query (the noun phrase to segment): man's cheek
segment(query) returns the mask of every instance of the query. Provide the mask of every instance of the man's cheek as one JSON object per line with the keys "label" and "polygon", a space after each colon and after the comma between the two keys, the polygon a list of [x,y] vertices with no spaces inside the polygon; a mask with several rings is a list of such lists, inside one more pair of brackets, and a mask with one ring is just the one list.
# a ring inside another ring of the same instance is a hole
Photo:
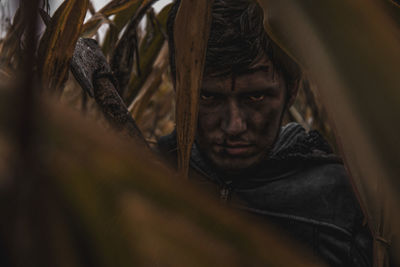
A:
{"label": "man's cheek", "polygon": [[271,138],[275,138],[276,132],[279,130],[281,113],[280,109],[273,109],[269,108],[259,112],[253,113],[250,117],[251,119],[249,125],[249,132],[252,136],[256,142],[263,146],[268,145],[269,142],[271,142]]}
{"label": "man's cheek", "polygon": [[249,114],[249,116],[247,117],[251,118],[252,124],[257,127],[254,128],[261,128],[261,126],[265,124],[267,115],[265,112],[255,112],[257,113]]}
{"label": "man's cheek", "polygon": [[206,133],[212,131],[216,131],[214,130],[218,129],[218,122],[219,120],[217,115],[216,114],[208,113],[199,113],[199,119],[198,117],[199,124],[198,122],[199,128],[199,130],[204,132]]}
{"label": "man's cheek", "polygon": [[265,111],[252,113],[248,116],[249,118],[248,124],[249,130],[258,134],[266,135],[264,134],[266,134],[273,123],[274,118],[274,114],[275,113],[270,110]]}
{"label": "man's cheek", "polygon": [[270,105],[269,108],[264,111],[263,117],[266,122],[270,122],[272,124],[279,122],[283,109],[282,108],[279,104],[279,106],[274,105]]}

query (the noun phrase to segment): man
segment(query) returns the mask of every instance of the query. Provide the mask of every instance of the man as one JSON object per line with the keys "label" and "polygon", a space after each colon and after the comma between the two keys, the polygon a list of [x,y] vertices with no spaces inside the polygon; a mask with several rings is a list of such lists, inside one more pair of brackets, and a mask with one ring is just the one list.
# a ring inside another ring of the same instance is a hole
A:
{"label": "man", "polygon": [[[339,266],[370,266],[372,262],[372,238],[357,200],[354,194],[345,170],[339,158],[333,154],[329,146],[315,130],[308,133],[298,124],[290,124],[281,128],[284,112],[294,102],[301,73],[297,64],[269,39],[263,27],[263,11],[255,1],[247,0],[215,0],[212,15],[212,24],[206,59],[204,79],[202,84],[199,108],[198,128],[190,162],[192,169],[205,178],[200,181],[213,184],[219,189],[221,198],[229,202],[236,207],[267,218],[283,228],[296,239],[305,244],[330,265]],[[159,139],[159,148],[166,157],[176,158],[176,133]],[[171,70],[174,78],[175,72],[173,33],[173,23],[179,2],[172,9],[168,23]]]}

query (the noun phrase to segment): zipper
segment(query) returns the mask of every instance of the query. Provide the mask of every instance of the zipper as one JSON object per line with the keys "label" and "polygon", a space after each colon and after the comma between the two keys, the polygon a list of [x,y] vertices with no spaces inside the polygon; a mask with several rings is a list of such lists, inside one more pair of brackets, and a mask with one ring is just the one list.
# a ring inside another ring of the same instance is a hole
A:
{"label": "zipper", "polygon": [[224,185],[220,190],[220,197],[221,201],[225,203],[229,201],[231,194],[231,189],[228,185]]}

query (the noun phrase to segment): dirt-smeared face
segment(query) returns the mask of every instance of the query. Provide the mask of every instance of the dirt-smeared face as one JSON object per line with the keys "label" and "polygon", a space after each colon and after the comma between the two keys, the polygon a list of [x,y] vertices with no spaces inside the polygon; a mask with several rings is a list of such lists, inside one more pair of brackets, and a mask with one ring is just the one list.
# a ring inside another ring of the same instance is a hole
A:
{"label": "dirt-smeared face", "polygon": [[234,76],[230,75],[221,77],[205,76],[202,84],[199,108],[198,126],[196,141],[200,151],[218,170],[227,173],[233,173],[250,168],[260,162],[270,152],[279,132],[286,101],[286,87],[282,75],[275,71],[271,62],[267,61],[255,66],[247,73]]}

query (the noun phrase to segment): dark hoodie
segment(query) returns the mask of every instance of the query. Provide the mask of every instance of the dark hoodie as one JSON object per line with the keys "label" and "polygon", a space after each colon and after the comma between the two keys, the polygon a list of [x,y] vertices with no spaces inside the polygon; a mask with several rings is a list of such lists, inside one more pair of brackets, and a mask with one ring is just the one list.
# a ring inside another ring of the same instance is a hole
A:
{"label": "dark hoodie", "polygon": [[[193,146],[190,163],[192,170],[200,174],[202,178],[197,178],[201,182],[214,184],[220,193],[220,198],[228,202],[235,207],[266,218],[285,230],[293,237],[310,248],[318,256],[331,266],[372,266],[372,239],[371,234],[365,223],[364,217],[354,193],[345,169],[340,158],[333,154],[331,148],[318,132],[312,131],[308,133],[299,124],[291,123],[282,128],[274,147],[267,160],[263,162],[241,177],[237,178],[222,177],[201,154],[196,145]],[[176,159],[176,132],[161,138],[158,143],[160,152],[170,158]]]}

